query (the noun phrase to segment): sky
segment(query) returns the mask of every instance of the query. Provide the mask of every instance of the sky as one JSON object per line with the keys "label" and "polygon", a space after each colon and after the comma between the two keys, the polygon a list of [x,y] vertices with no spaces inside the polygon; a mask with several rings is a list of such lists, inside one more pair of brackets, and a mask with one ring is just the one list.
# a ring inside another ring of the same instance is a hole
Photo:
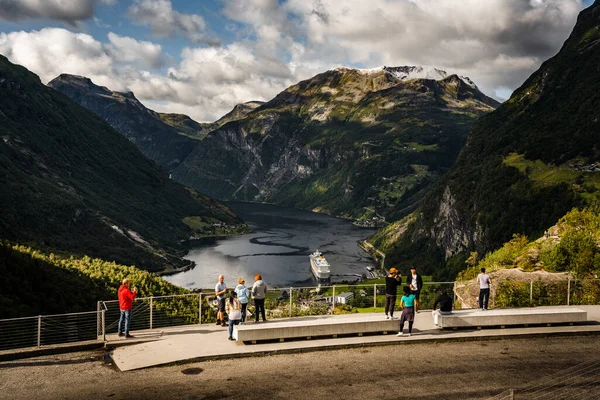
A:
{"label": "sky", "polygon": [[437,68],[469,77],[488,95],[503,100],[547,59],[556,54],[572,30],[579,12],[594,0],[186,0],[0,0],[0,54],[38,74],[45,84],[62,73],[87,76],[95,83],[117,91],[132,91],[147,106],[157,111],[184,113],[201,122],[215,121],[241,102],[270,99],[290,85],[336,67],[374,68],[384,66],[418,65]]}

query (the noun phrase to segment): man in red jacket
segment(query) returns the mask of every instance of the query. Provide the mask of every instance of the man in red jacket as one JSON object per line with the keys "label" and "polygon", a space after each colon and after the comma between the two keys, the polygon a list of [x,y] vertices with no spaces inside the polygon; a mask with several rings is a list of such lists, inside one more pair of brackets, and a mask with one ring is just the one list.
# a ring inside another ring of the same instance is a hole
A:
{"label": "man in red jacket", "polygon": [[[131,321],[131,312],[133,305],[133,301],[137,294],[137,288],[133,286],[133,291],[129,290],[130,283],[129,279],[125,278],[122,283],[118,291],[118,296],[120,308],[120,317],[118,325],[118,336],[124,336],[127,338],[132,338],[133,336],[129,334],[129,332]],[[125,321],[124,325],[124,334],[121,329],[123,320]]]}

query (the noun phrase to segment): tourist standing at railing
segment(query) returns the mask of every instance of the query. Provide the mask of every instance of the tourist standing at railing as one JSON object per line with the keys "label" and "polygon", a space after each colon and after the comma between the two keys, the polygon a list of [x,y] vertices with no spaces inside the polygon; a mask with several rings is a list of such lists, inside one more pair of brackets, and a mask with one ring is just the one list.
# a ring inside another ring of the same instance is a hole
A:
{"label": "tourist standing at railing", "polygon": [[268,288],[266,283],[262,280],[262,276],[258,273],[255,277],[255,282],[252,288],[252,298],[254,299],[255,311],[255,322],[259,322],[259,314],[262,315],[263,322],[266,322],[266,314],[264,305],[267,291]]}
{"label": "tourist standing at railing", "polygon": [[[118,297],[120,309],[120,316],[118,324],[118,336],[125,336],[126,338],[130,338],[134,337],[130,334],[131,316],[131,312],[133,305],[133,301],[137,294],[137,288],[133,286],[133,290],[129,290],[130,284],[130,280],[126,278],[122,280],[122,284],[118,290]],[[120,328],[122,328],[123,320],[124,322],[124,331]]]}
{"label": "tourist standing at railing", "polygon": [[[438,326],[438,319],[439,315],[446,315],[451,314],[452,310],[452,304],[453,302],[451,297],[447,293],[446,289],[440,289],[440,293],[434,302],[432,314],[434,319],[434,324]],[[438,303],[440,306],[440,310],[436,311]]]}
{"label": "tourist standing at railing", "polygon": [[250,296],[248,288],[245,285],[245,281],[242,277],[238,281],[238,285],[236,286],[235,291],[240,302],[242,306],[241,313],[241,323],[244,323],[246,318],[247,308]]}
{"label": "tourist standing at railing", "polygon": [[227,290],[227,286],[224,281],[224,275],[219,275],[217,283],[215,287],[215,293],[217,297],[218,304],[217,319],[217,323],[215,324],[225,327],[226,325],[224,316],[225,312],[225,305]]}
{"label": "tourist standing at railing", "polygon": [[410,286],[404,286],[403,289],[404,294],[401,299],[401,307],[403,307],[403,311],[401,315],[399,332],[396,336],[403,336],[403,330],[405,322],[408,322],[408,336],[412,336],[412,329],[414,321],[415,313],[415,307],[416,297],[411,291]]}
{"label": "tourist standing at railing", "polygon": [[481,268],[481,273],[478,275],[477,280],[479,284],[480,289],[479,300],[479,310],[488,310],[488,305],[490,293],[490,289],[491,279],[489,275],[486,272],[485,268]]}
{"label": "tourist standing at railing", "polygon": [[406,283],[409,285],[410,291],[415,297],[415,309],[417,313],[419,309],[420,292],[423,286],[423,281],[421,275],[417,273],[416,269],[413,265],[411,268],[411,274],[408,275]]}
{"label": "tourist standing at railing", "polygon": [[229,322],[228,335],[228,340],[234,340],[232,336],[233,332],[233,326],[239,324],[242,317],[242,305],[240,301],[237,297],[237,293],[231,290],[229,298],[226,302],[226,311],[228,315]]}
{"label": "tourist standing at railing", "polygon": [[397,268],[390,268],[389,273],[385,280],[386,285],[385,308],[385,319],[390,319],[388,318],[394,319],[394,312],[395,304],[397,296],[397,287],[402,284],[402,276],[398,272]]}

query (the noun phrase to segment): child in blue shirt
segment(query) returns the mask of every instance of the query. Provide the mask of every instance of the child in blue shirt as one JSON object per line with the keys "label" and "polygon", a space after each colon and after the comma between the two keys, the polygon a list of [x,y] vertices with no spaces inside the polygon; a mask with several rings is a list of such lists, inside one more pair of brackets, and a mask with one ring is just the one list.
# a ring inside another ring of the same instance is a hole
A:
{"label": "child in blue shirt", "polygon": [[408,321],[408,336],[412,336],[412,326],[413,328],[415,310],[414,305],[416,298],[415,294],[412,294],[409,286],[404,286],[403,289],[404,294],[401,299],[401,307],[403,307],[403,310],[400,321],[400,328],[399,332],[396,336],[403,336],[404,323]]}

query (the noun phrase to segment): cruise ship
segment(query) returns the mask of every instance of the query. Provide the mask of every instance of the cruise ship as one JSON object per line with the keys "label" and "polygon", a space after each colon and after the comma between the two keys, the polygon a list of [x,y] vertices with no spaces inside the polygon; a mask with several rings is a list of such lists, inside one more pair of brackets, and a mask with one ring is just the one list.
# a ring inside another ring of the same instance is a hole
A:
{"label": "cruise ship", "polygon": [[321,252],[317,249],[314,253],[309,256],[311,265],[311,269],[313,273],[318,280],[326,280],[330,278],[330,266],[326,259],[323,256]]}

